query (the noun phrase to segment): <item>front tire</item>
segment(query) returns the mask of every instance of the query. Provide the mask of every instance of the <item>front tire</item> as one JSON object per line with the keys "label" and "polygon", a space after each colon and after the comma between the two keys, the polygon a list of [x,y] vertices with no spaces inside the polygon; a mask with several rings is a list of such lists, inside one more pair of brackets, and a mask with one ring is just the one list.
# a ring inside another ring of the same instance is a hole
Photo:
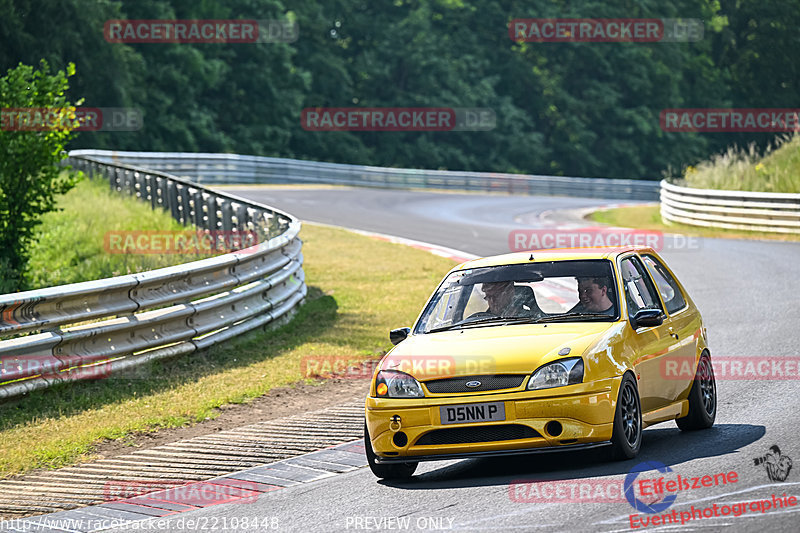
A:
{"label": "front tire", "polygon": [[715,379],[710,357],[704,352],[701,356],[689,396],[689,411],[686,417],[676,419],[676,423],[680,430],[687,431],[706,429],[713,426],[716,414],[717,400]]}
{"label": "front tire", "polygon": [[418,466],[418,462],[409,463],[381,464],[377,463],[376,458],[377,457],[373,450],[366,425],[364,426],[364,439],[366,455],[370,469],[376,477],[389,480],[409,479],[413,474]]}
{"label": "front tire", "polygon": [[636,383],[631,374],[627,373],[623,375],[618,396],[613,426],[612,443],[610,455],[612,460],[625,460],[635,458],[640,449],[642,440],[642,420],[640,400]]}

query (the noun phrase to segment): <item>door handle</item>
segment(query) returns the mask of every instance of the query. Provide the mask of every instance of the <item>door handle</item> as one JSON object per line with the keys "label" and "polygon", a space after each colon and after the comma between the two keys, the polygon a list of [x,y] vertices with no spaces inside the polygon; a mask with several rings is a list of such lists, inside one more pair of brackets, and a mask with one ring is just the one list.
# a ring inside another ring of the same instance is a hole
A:
{"label": "door handle", "polygon": [[670,336],[677,340],[679,339],[679,335],[676,333],[674,331],[672,327],[669,327],[668,330]]}

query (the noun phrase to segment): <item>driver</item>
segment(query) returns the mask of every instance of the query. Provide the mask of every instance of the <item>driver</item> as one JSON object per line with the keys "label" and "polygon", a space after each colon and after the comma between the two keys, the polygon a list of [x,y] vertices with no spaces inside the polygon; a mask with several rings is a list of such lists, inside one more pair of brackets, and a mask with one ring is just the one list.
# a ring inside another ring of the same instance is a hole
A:
{"label": "driver", "polygon": [[484,298],[488,304],[488,312],[498,316],[515,316],[515,307],[512,303],[514,294],[514,285],[513,281],[501,281],[499,282],[487,282],[482,285],[482,290],[484,293]]}
{"label": "driver", "polygon": [[567,312],[570,313],[593,313],[606,314],[612,316],[616,315],[613,303],[609,296],[611,292],[609,280],[605,277],[582,277],[577,279],[579,303]]}

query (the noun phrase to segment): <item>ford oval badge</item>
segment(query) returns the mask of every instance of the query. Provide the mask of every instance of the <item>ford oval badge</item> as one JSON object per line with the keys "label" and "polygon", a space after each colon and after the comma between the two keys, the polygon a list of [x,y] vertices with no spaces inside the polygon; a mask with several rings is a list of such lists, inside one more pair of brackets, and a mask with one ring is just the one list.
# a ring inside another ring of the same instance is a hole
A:
{"label": "ford oval badge", "polygon": [[473,388],[479,387],[481,384],[481,382],[479,381],[470,381],[465,383],[466,387]]}

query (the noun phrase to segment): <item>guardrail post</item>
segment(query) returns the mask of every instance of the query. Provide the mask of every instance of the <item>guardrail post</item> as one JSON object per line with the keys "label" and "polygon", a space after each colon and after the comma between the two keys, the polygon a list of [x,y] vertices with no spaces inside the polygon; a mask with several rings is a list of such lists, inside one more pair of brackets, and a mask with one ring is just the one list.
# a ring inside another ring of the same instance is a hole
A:
{"label": "guardrail post", "polygon": [[136,192],[135,186],[135,182],[136,176],[139,172],[126,171],[125,176],[126,177],[125,182],[125,188],[127,193],[132,196],[135,196]]}
{"label": "guardrail post", "polygon": [[136,197],[143,200],[147,198],[145,196],[146,192],[144,189],[144,178],[140,172],[136,172],[134,175],[134,188]]}
{"label": "guardrail post", "polygon": [[158,176],[156,184],[158,200],[157,201],[160,208],[166,211],[170,211],[170,205],[168,193],[168,180]]}
{"label": "guardrail post", "polygon": [[172,217],[176,220],[180,220],[180,213],[179,206],[178,193],[177,189],[178,185],[174,182],[170,181],[166,183],[167,189],[167,197],[169,209]]}
{"label": "guardrail post", "polygon": [[226,232],[230,232],[233,227],[233,219],[231,201],[225,200],[220,203],[220,210],[222,215],[221,219],[222,231]]}
{"label": "guardrail post", "polygon": [[212,231],[218,230],[219,223],[217,214],[218,210],[217,200],[215,196],[210,196],[204,204],[205,214],[205,228]]}
{"label": "guardrail post", "polygon": [[178,200],[180,215],[179,222],[184,225],[188,225],[191,219],[189,211],[190,208],[189,203],[189,192],[187,187],[183,185],[177,184],[178,196]]}
{"label": "guardrail post", "polygon": [[151,209],[155,210],[158,205],[158,187],[157,182],[158,178],[156,176],[148,174],[147,177],[147,185],[148,199],[151,205]]}
{"label": "guardrail post", "polygon": [[209,196],[201,190],[194,190],[192,197],[192,202],[193,224],[199,228],[205,228],[204,211],[204,197]]}
{"label": "guardrail post", "polygon": [[248,219],[248,214],[246,206],[241,204],[235,204],[236,222],[236,228],[240,230],[246,227]]}
{"label": "guardrail post", "polygon": [[114,192],[119,192],[118,185],[118,173],[122,171],[116,168],[106,169],[106,176],[109,182],[109,188]]}

